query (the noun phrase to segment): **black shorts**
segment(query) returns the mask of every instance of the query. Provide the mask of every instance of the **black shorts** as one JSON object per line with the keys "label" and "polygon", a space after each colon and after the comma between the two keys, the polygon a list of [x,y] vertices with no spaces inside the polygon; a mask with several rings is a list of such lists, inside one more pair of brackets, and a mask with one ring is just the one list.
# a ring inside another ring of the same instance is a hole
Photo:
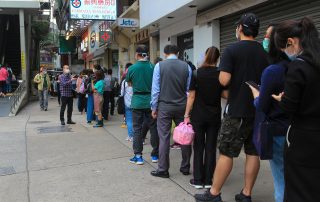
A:
{"label": "black shorts", "polygon": [[247,155],[251,155],[258,156],[256,149],[253,143],[253,136],[254,118],[234,118],[226,115],[222,121],[222,122],[219,134],[219,149],[220,153],[231,158],[238,157],[240,153],[243,146],[244,146],[244,150]]}

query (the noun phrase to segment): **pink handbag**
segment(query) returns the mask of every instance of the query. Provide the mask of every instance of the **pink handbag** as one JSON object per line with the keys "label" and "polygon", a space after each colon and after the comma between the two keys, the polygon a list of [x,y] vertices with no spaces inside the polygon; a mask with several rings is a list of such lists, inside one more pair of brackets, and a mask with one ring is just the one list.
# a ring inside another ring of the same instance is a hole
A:
{"label": "pink handbag", "polygon": [[175,127],[173,134],[173,138],[174,142],[175,142],[182,145],[191,145],[193,141],[195,134],[193,128],[191,124],[187,124],[184,122],[183,122],[178,125],[180,126]]}

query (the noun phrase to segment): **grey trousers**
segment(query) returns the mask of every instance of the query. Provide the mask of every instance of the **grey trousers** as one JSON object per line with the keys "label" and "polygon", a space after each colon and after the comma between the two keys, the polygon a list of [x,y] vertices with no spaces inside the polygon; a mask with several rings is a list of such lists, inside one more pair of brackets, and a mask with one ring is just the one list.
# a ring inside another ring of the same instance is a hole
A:
{"label": "grey trousers", "polygon": [[[172,121],[174,121],[176,125],[178,125],[182,122],[184,121],[184,110],[178,111],[160,111],[159,109],[157,121],[157,126],[159,138],[159,152],[158,171],[168,171],[170,166],[170,161],[169,157],[170,149],[170,139],[171,135]],[[190,170],[190,160],[192,152],[192,148],[191,145],[181,145],[182,159],[180,170],[182,172],[189,172]]]}
{"label": "grey trousers", "polygon": [[47,109],[48,107],[48,89],[43,89],[41,92],[39,89],[38,93],[39,97],[40,108],[43,109]]}

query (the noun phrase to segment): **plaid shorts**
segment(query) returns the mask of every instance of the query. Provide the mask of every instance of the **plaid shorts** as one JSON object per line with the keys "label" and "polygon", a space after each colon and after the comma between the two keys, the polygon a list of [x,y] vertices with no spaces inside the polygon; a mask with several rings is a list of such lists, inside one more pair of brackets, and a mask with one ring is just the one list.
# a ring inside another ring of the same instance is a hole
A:
{"label": "plaid shorts", "polygon": [[244,146],[244,150],[247,155],[251,155],[258,156],[256,149],[253,143],[253,136],[254,118],[234,118],[226,115],[222,121],[222,122],[219,134],[219,149],[220,153],[231,158],[238,157],[240,153],[243,146]]}

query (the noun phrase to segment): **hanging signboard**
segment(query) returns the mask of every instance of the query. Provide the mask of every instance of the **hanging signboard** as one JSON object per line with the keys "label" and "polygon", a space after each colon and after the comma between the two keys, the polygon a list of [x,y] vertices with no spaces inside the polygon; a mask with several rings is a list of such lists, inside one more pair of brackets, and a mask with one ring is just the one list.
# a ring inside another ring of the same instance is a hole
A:
{"label": "hanging signboard", "polygon": [[99,45],[101,46],[107,44],[109,44],[111,42],[112,36],[112,32],[108,31],[101,31],[99,34],[99,43],[100,43]]}
{"label": "hanging signboard", "polygon": [[119,27],[123,27],[134,28],[139,27],[139,21],[138,19],[128,18],[118,18],[117,20],[117,24]]}
{"label": "hanging signboard", "polygon": [[116,20],[117,16],[117,9],[116,0],[70,0],[70,13],[71,19],[82,19],[101,20]]}

